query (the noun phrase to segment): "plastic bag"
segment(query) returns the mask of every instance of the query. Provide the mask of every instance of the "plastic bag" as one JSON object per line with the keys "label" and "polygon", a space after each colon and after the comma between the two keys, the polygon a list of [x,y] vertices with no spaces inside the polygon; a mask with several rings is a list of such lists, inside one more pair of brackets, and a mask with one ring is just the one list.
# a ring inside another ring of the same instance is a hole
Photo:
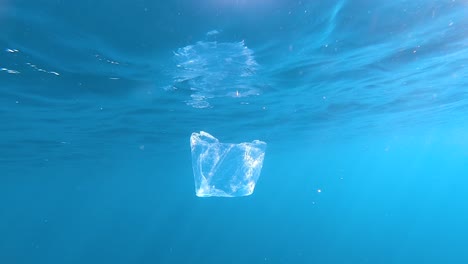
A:
{"label": "plastic bag", "polygon": [[209,197],[213,196],[222,197],[230,197],[247,196],[253,193],[256,183],[260,175],[263,163],[266,146],[264,141],[255,140],[250,143],[231,144],[229,143],[221,143],[214,137],[206,132],[202,131],[199,133],[192,133],[190,140],[192,157],[192,164],[194,176],[196,195],[199,197]]}

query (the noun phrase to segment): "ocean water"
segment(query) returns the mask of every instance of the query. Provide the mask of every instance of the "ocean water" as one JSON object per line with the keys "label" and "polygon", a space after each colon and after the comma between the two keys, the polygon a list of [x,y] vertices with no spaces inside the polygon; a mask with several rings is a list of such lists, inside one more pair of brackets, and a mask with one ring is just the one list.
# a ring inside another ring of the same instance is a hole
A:
{"label": "ocean water", "polygon": [[[468,263],[468,29],[468,2],[464,0],[402,1],[296,1],[286,0],[62,1],[0,0],[0,263],[384,263]],[[223,142],[265,141],[268,145],[260,178],[252,196],[231,198],[198,198],[195,194],[189,136],[197,131],[207,131]]]}

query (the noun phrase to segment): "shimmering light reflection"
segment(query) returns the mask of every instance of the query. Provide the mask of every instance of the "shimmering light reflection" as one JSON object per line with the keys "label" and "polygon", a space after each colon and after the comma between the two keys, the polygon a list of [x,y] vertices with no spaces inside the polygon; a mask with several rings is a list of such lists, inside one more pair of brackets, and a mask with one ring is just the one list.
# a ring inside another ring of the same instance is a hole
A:
{"label": "shimmering light reflection", "polygon": [[[173,74],[173,78],[174,82],[169,90],[185,90],[191,92],[190,99],[185,103],[195,108],[207,108],[211,107],[209,100],[213,98],[226,97],[241,97],[257,95],[259,94],[253,82],[257,71],[258,65],[254,57],[254,52],[246,46],[243,41],[237,42],[209,42],[199,41],[194,44],[183,47],[174,52],[174,60],[176,63],[176,68]],[[214,30],[207,33],[207,35],[219,34]]]}
{"label": "shimmering light reflection", "polygon": [[279,7],[281,1],[269,0],[208,0],[206,1],[197,1],[197,5],[199,9],[206,10],[207,15],[218,15],[222,12],[227,11],[231,12],[233,11],[242,15],[247,14],[248,16],[252,15],[258,17],[259,13],[268,12]]}
{"label": "shimmering light reflection", "polygon": [[0,68],[0,71],[2,71],[6,72],[10,74],[19,74],[20,72],[18,71],[5,68]]}
{"label": "shimmering light reflection", "polygon": [[[34,71],[50,74],[57,76],[61,75],[58,73],[59,72],[46,70],[30,62],[26,62],[25,65],[29,66]],[[22,55],[20,50],[15,48],[5,48],[4,51],[14,58],[16,58],[16,56],[22,56],[26,58],[28,56]],[[19,74],[22,72],[24,72],[24,68],[20,70],[18,69],[13,69],[5,67],[0,67],[0,72],[5,72],[11,74]],[[15,67],[21,67],[20,64],[14,63]]]}

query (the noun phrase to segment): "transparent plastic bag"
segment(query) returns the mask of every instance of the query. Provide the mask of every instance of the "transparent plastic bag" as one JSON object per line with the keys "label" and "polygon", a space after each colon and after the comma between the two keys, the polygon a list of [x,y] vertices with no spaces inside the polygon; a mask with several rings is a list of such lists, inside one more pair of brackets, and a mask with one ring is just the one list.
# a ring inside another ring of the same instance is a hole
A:
{"label": "transparent plastic bag", "polygon": [[255,140],[250,143],[230,144],[232,143],[221,143],[214,137],[208,133],[202,131],[199,133],[192,133],[190,140],[192,157],[192,164],[194,176],[196,195],[199,197],[209,197],[213,196],[222,197],[230,197],[247,196],[253,193],[256,183],[260,175],[263,163],[266,146],[264,141]]}

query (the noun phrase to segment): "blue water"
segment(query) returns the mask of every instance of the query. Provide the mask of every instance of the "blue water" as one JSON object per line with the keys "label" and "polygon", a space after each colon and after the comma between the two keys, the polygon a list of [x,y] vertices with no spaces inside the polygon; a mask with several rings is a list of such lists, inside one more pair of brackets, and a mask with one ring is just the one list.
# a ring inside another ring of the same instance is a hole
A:
{"label": "blue water", "polygon": [[[370,1],[203,0],[199,1],[38,1],[0,0],[0,263],[376,263],[468,263],[468,85],[468,3],[462,0]],[[195,196],[189,140],[191,132],[205,130],[224,142],[265,141],[268,145],[260,178],[252,196],[233,198],[199,198]]]}

